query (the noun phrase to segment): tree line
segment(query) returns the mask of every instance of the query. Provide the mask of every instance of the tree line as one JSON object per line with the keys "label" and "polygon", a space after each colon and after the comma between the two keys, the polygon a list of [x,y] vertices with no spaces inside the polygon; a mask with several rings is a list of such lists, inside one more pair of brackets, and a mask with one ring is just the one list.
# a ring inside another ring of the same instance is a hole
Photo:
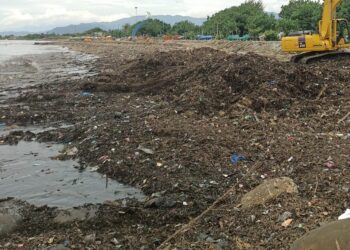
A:
{"label": "tree line", "polygon": [[[267,40],[276,40],[280,32],[287,34],[293,31],[299,31],[306,30],[317,31],[318,23],[321,18],[322,12],[322,2],[315,0],[290,0],[288,4],[282,6],[280,13],[266,13],[261,0],[248,0],[238,6],[234,6],[221,11],[211,16],[208,16],[206,21],[200,26],[194,24],[188,21],[179,22],[172,26],[171,25],[156,19],[146,19],[140,26],[140,22],[133,25],[127,24],[120,29],[105,31],[98,28],[77,35],[92,35],[97,32],[102,32],[107,35],[117,38],[127,37],[131,36],[136,27],[140,27],[135,35],[142,35],[156,37],[167,35],[177,35],[182,36],[186,39],[193,39],[198,35],[211,35],[218,39],[223,39],[231,35],[242,36],[247,35],[256,40],[259,36],[264,35]],[[350,0],[343,0],[338,10],[338,17],[350,20]],[[45,34],[33,34],[23,37],[25,38],[32,39],[45,37]]]}
{"label": "tree line", "polygon": [[[146,20],[144,25],[138,32],[139,35],[160,36],[165,34],[172,35],[180,35],[187,39],[194,39],[198,34],[207,35],[211,35],[219,39],[223,39],[231,35],[237,35],[241,36],[249,34],[253,38],[257,38],[264,34],[267,40],[277,40],[278,33],[282,32],[287,34],[293,31],[304,31],[309,30],[317,32],[318,27],[318,23],[321,19],[322,13],[323,2],[314,0],[290,0],[288,4],[282,6],[280,13],[266,13],[261,0],[248,0],[238,6],[234,6],[221,11],[207,18],[203,25],[199,26],[187,21],[179,22],[172,26],[156,19],[152,19]],[[350,0],[343,0],[337,12],[339,18],[344,18],[350,21]],[[125,25],[122,29],[110,31],[110,34],[115,37],[123,37],[130,36],[132,31],[138,24],[133,25]]]}

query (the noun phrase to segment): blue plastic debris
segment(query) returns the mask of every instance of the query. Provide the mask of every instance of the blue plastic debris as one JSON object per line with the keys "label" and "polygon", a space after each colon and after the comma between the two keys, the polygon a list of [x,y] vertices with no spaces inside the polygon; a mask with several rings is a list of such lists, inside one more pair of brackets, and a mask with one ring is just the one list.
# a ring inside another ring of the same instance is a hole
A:
{"label": "blue plastic debris", "polygon": [[84,92],[86,91],[82,92],[81,93],[80,95],[84,97],[90,97],[94,95],[90,92]]}
{"label": "blue plastic debris", "polygon": [[197,35],[196,39],[199,40],[204,41],[213,40],[214,38],[214,36],[210,35]]}
{"label": "blue plastic debris", "polygon": [[64,248],[65,247],[68,247],[70,243],[70,241],[69,240],[65,240],[63,243]]}
{"label": "blue plastic debris", "polygon": [[0,122],[0,129],[2,129],[6,127],[6,123]]}
{"label": "blue plastic debris", "polygon": [[248,159],[244,156],[242,156],[237,154],[233,154],[231,157],[231,162],[234,164],[239,164],[237,163],[241,161],[245,161]]}

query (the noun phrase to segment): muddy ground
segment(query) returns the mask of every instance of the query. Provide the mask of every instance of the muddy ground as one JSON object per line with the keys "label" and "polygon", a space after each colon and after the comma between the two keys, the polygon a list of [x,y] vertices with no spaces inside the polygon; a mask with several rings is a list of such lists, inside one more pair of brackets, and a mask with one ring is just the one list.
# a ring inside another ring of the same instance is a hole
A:
{"label": "muddy ground", "polygon": [[[288,249],[297,238],[327,222],[333,221],[349,207],[350,174],[349,133],[349,103],[350,96],[349,77],[350,59],[342,58],[305,65],[296,65],[286,61],[288,56],[276,52],[276,44],[271,45],[271,51],[267,54],[268,42],[260,47],[255,44],[243,47],[250,48],[239,54],[233,45],[193,43],[122,43],[109,44],[62,43],[73,50],[99,55],[93,69],[99,74],[82,80],[66,80],[51,84],[41,84],[15,98],[7,100],[8,105],[0,109],[1,122],[17,126],[61,124],[74,124],[74,126],[35,134],[18,132],[2,138],[3,143],[15,144],[20,140],[36,140],[44,142],[70,143],[68,147],[75,147],[79,150],[74,157],[84,166],[98,166],[100,172],[123,183],[140,188],[149,197],[143,202],[131,200],[107,202],[99,207],[96,217],[87,220],[61,224],[55,222],[56,210],[48,207],[37,208],[27,204],[23,205],[24,218],[14,232],[0,239],[0,249],[43,249],[61,244],[71,249],[208,249]],[[240,205],[242,197],[264,181],[278,177],[289,177],[296,183],[299,192],[295,194],[282,194],[264,204],[244,208]],[[230,158],[234,154],[244,156],[246,160],[233,164]],[[281,226],[285,219],[292,219],[290,224]],[[174,237],[170,236],[183,227]]]}

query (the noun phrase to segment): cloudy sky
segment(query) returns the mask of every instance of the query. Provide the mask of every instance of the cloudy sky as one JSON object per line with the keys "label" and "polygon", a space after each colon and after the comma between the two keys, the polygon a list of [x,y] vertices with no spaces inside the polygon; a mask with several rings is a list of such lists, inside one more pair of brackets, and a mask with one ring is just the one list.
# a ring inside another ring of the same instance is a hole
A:
{"label": "cloudy sky", "polygon": [[[61,26],[71,24],[78,24],[83,22],[106,21],[111,21],[135,15],[135,6],[138,6],[138,15],[145,15],[148,11],[155,15],[187,15],[197,17],[205,17],[225,8],[242,3],[245,0],[0,0],[0,31],[18,31],[23,30],[40,31],[44,31],[57,26]],[[266,11],[270,11],[279,12],[281,5],[287,3],[289,0],[263,0]]]}

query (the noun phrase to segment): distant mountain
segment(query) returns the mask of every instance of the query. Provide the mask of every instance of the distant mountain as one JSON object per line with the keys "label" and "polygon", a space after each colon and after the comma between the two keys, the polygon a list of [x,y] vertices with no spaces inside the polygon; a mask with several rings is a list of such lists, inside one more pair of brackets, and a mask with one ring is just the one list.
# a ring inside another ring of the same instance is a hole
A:
{"label": "distant mountain", "polygon": [[[134,17],[126,18],[111,22],[104,22],[84,23],[77,25],[71,25],[63,27],[58,27],[46,32],[52,34],[60,34],[58,35],[66,34],[81,33],[86,31],[97,27],[106,30],[120,29],[126,24],[130,24],[132,25],[147,18],[147,16],[138,16]],[[206,20],[206,18],[195,18],[187,16],[181,16],[159,15],[157,16],[152,16],[153,19],[158,19],[166,23],[173,25],[178,22],[183,21],[189,21],[194,23],[198,25],[202,25]]]}
{"label": "distant mountain", "polygon": [[11,35],[18,36],[23,36],[29,34],[29,32],[24,31],[20,32],[8,31],[4,32],[0,32],[0,36],[7,36]]}

